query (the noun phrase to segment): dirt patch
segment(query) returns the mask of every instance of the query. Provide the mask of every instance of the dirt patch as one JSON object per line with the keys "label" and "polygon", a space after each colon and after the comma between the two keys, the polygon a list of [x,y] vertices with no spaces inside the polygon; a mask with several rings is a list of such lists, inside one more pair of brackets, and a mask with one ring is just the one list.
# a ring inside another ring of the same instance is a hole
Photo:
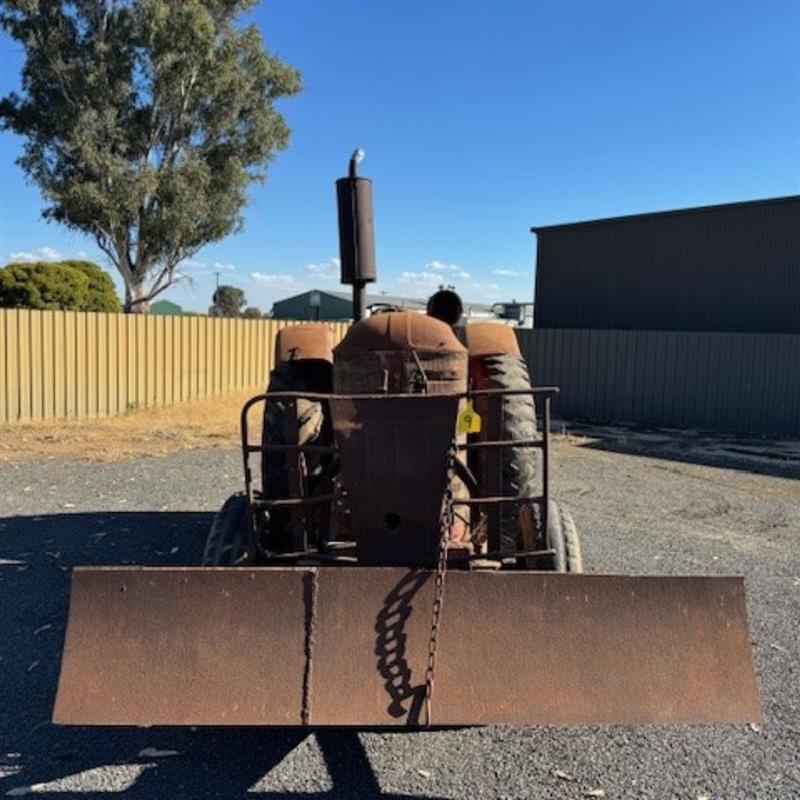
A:
{"label": "dirt patch", "polygon": [[[92,419],[45,421],[3,425],[0,431],[0,462],[22,461],[39,457],[60,458],[64,457],[100,461],[112,461],[123,458],[161,455],[179,450],[214,447],[227,448],[238,446],[240,441],[239,426],[240,412],[244,402],[255,393],[249,390],[244,392],[199,400],[168,407],[136,410],[117,416]],[[257,406],[250,416],[251,438],[257,440],[260,436],[260,421]]]}

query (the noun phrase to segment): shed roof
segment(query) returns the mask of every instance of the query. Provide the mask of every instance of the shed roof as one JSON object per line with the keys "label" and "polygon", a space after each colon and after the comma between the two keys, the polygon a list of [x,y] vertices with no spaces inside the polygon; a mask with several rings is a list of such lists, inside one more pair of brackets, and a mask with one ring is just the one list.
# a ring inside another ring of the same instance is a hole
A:
{"label": "shed roof", "polygon": [[779,197],[759,199],[717,204],[639,213],[587,220],[530,227],[530,231],[537,234],[543,231],[580,226],[614,223],[669,216],[691,214],[722,209],[729,209],[752,206],[762,206],[766,205],[795,203],[800,201],[800,194]]}

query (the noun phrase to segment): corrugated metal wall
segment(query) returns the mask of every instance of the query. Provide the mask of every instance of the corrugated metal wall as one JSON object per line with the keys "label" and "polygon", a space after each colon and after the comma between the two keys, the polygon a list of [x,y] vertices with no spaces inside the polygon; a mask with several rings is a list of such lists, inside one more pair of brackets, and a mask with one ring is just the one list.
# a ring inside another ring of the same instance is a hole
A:
{"label": "corrugated metal wall", "polygon": [[565,328],[800,333],[800,196],[540,228],[538,230],[535,324],[537,328]]}
{"label": "corrugated metal wall", "polygon": [[[243,388],[263,386],[271,365],[275,334],[289,322],[198,317],[171,317],[0,309],[0,422],[103,416],[134,408],[168,404]],[[557,384],[562,390],[554,405],[554,413],[569,417],[800,436],[800,335],[778,335],[640,331],[518,329],[520,341],[536,384]],[[348,323],[333,323],[336,341],[346,333]]]}
{"label": "corrugated metal wall", "polygon": [[[166,405],[248,388],[264,388],[273,362],[275,336],[292,321],[233,319],[192,316],[167,316],[0,309],[0,423],[48,419],[98,417],[122,413],[130,409]],[[348,329],[348,323],[332,323],[336,342],[340,340]]]}
{"label": "corrugated metal wall", "polygon": [[352,318],[352,302],[337,297],[325,291],[319,291],[319,306],[312,306],[310,301],[313,292],[309,291],[296,296],[277,301],[273,304],[272,313],[274,319],[295,320],[323,320],[327,321],[346,320]]}
{"label": "corrugated metal wall", "polygon": [[610,330],[536,329],[519,331],[521,345],[536,385],[560,385],[561,392],[554,402],[554,414],[567,418],[582,418],[600,422],[639,422],[660,426],[713,429],[740,432],[800,436],[800,335]]}

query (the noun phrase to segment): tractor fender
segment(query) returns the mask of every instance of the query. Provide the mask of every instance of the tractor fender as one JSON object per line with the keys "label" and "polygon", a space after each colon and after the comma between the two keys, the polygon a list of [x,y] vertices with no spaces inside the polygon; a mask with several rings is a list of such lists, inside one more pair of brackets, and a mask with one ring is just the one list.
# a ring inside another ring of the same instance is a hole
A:
{"label": "tractor fender", "polygon": [[333,362],[334,333],[330,326],[320,323],[310,323],[290,326],[282,329],[278,332],[275,343],[275,364],[301,360],[312,360]]}
{"label": "tractor fender", "polygon": [[467,348],[470,360],[487,356],[508,354],[521,355],[519,344],[513,327],[492,322],[476,322],[465,325],[458,330],[460,339]]}

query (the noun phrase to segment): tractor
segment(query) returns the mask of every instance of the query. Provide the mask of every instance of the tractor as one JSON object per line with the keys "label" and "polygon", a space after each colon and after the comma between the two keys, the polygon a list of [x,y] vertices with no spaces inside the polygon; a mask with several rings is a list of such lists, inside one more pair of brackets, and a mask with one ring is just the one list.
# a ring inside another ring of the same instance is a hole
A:
{"label": "tractor", "polygon": [[73,577],[69,621],[54,719],[58,723],[86,725],[239,725],[382,728],[510,724],[684,724],[756,721],[761,713],[753,668],[742,578],[612,575],[585,573],[580,537],[570,511],[550,497],[550,406],[558,388],[533,386],[513,327],[492,321],[463,324],[461,299],[449,288],[434,293],[424,314],[385,306],[367,308],[364,288],[376,278],[371,181],[359,175],[360,150],[337,183],[342,282],[353,287],[354,322],[339,343],[325,323],[296,324],[280,330],[267,391],[247,401],[240,415],[245,488],[228,499],[214,519],[199,566],[181,568],[147,567],[76,568]]}

